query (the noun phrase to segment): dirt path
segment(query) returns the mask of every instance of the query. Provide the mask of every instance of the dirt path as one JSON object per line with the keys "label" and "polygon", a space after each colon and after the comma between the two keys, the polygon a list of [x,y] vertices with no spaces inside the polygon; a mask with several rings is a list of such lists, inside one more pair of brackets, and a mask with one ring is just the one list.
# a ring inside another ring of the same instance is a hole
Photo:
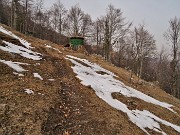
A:
{"label": "dirt path", "polygon": [[57,135],[62,134],[67,132],[73,135],[77,134],[96,135],[102,134],[106,135],[113,134],[135,134],[132,132],[136,131],[137,134],[144,134],[142,131],[128,120],[126,115],[113,108],[108,105],[103,101],[97,97],[91,87],[86,87],[80,84],[79,80],[75,76],[70,67],[70,62],[67,66],[68,73],[63,80],[59,82],[60,87],[58,91],[58,97],[54,102],[54,106],[49,109],[47,119],[43,122],[42,127],[42,133],[46,135]]}

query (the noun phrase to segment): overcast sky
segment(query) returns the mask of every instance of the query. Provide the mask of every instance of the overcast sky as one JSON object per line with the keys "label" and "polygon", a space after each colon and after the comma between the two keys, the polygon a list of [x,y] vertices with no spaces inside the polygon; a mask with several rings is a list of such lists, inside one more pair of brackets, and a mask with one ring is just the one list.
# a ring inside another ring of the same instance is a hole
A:
{"label": "overcast sky", "polygon": [[[114,5],[116,8],[120,8],[122,10],[123,14],[127,21],[132,21],[134,25],[134,26],[138,26],[140,24],[145,23],[146,27],[155,37],[158,48],[159,49],[161,48],[162,44],[166,44],[165,40],[163,36],[164,32],[166,31],[168,27],[168,23],[169,19],[175,17],[176,15],[179,19],[180,17],[180,0],[61,0],[61,1],[64,5],[66,9],[70,9],[71,5],[79,4],[81,8],[85,13],[89,13],[94,21],[97,17],[99,17],[105,14],[107,6],[110,4]],[[50,7],[53,3],[57,1],[58,0],[44,0],[45,2],[45,7]],[[168,49],[167,45],[166,46]]]}

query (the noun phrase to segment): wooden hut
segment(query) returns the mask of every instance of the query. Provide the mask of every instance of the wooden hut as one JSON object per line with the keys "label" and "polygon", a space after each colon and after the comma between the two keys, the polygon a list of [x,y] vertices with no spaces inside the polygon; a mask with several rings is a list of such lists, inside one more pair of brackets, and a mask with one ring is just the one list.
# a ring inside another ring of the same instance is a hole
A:
{"label": "wooden hut", "polygon": [[84,38],[82,37],[71,37],[70,40],[70,44],[74,50],[77,50],[80,46],[84,45]]}

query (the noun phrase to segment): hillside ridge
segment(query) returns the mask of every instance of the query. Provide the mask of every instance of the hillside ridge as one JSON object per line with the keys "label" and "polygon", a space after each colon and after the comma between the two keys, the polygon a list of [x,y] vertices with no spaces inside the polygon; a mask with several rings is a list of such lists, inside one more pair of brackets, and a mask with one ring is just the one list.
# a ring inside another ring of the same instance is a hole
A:
{"label": "hillside ridge", "polygon": [[53,43],[48,41],[37,39],[33,37],[27,37],[11,29],[4,25],[0,26],[0,54],[0,88],[1,92],[0,101],[0,134],[26,134],[41,135],[78,134],[118,134],[122,135],[158,134],[168,134],[175,135],[180,133],[180,101],[172,96],[166,93],[156,86],[149,83],[139,84],[135,75],[133,75],[133,84],[128,84],[129,72],[124,69],[116,67],[104,61],[101,57],[71,50],[62,46]]}

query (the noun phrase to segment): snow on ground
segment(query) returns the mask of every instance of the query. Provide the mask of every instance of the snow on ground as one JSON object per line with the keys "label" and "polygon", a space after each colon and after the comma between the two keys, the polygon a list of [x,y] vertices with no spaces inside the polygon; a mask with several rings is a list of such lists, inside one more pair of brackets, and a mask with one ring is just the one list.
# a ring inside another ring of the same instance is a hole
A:
{"label": "snow on ground", "polygon": [[47,79],[50,81],[54,81],[56,79]]}
{"label": "snow on ground", "polygon": [[62,53],[60,50],[49,45],[47,45],[45,44],[46,49],[47,48],[51,48],[59,52],[60,53]]}
{"label": "snow on ground", "polygon": [[[127,114],[130,120],[145,132],[145,133],[149,134],[146,128],[148,128],[157,132],[161,133],[165,135],[166,133],[161,129],[160,124],[160,123],[164,125],[172,127],[172,128],[178,132],[180,132],[180,127],[162,119],[156,116],[150,112],[146,110],[141,111],[136,109],[137,110],[129,110],[127,106],[123,103],[117,100],[118,99],[113,99],[111,95],[114,92],[118,92],[125,96],[130,97],[135,97],[145,101],[153,104],[158,105],[167,109],[174,112],[172,108],[170,107],[174,106],[167,103],[159,101],[149,96],[145,95],[145,94],[125,85],[125,84],[114,78],[115,75],[111,72],[107,70],[102,68],[96,64],[90,62],[85,59],[81,59],[73,56],[67,55],[67,59],[71,61],[74,65],[73,70],[77,75],[76,77],[80,79],[82,84],[86,86],[91,86],[95,91],[97,96],[113,107]],[[102,71],[106,73],[108,74],[99,74],[98,71]],[[87,65],[89,66],[82,65],[81,63],[83,63]],[[80,63],[75,60],[81,61],[82,62]]]}
{"label": "snow on ground", "polygon": [[39,66],[41,64],[39,63],[35,63],[34,66]]}
{"label": "snow on ground", "polygon": [[36,91],[36,94],[33,90],[29,89],[24,89],[24,92],[28,94],[35,94],[44,96],[45,94],[39,92],[37,93]]}
{"label": "snow on ground", "polygon": [[42,54],[33,51],[29,49],[25,48],[21,46],[16,45],[5,41],[2,42],[7,46],[3,47],[5,46],[0,46],[0,49],[4,51],[6,51],[12,53],[18,54],[21,55],[21,56],[29,59],[38,60],[42,59],[40,55]]}
{"label": "snow on ground", "polygon": [[26,63],[15,62],[2,60],[0,58],[0,62],[1,62],[7,65],[12,68],[17,72],[19,72],[28,71],[24,69],[19,65],[30,65]]}
{"label": "snow on ground", "polygon": [[35,78],[40,78],[38,79],[43,80],[43,78],[37,73],[33,73],[33,74]]}
{"label": "snow on ground", "polygon": [[38,60],[42,59],[41,56],[41,54],[33,51],[29,49],[32,48],[34,48],[30,46],[32,45],[25,40],[21,38],[20,38],[14,34],[10,31],[7,30],[1,26],[0,27],[0,32],[1,32],[14,38],[20,41],[23,46],[24,44],[24,47],[13,44],[6,41],[2,41],[2,43],[3,43],[7,46],[3,47],[5,46],[0,46],[0,49],[4,51],[6,51],[12,53],[18,54],[26,58],[32,59],[34,60]]}
{"label": "snow on ground", "polygon": [[44,94],[43,94],[39,92],[38,91],[38,95],[40,95],[44,96]]}
{"label": "snow on ground", "polygon": [[29,43],[25,40],[21,38],[20,38],[14,34],[10,31],[9,31],[1,26],[0,27],[0,32],[1,32],[14,38],[19,40],[21,43],[22,44],[26,47],[28,48],[32,48],[30,43]]}
{"label": "snow on ground", "polygon": [[23,77],[24,75],[20,73],[14,72],[13,73],[14,75],[18,75],[19,77]]}
{"label": "snow on ground", "polygon": [[28,94],[34,94],[34,91],[29,89],[25,89],[25,91],[24,92]]}
{"label": "snow on ground", "polygon": [[109,75],[113,77],[119,77],[117,76],[113,73],[105,69],[94,63],[87,61],[89,60],[79,58],[69,55],[67,55],[68,58],[75,59],[81,61],[86,64],[90,66],[91,67],[96,67],[94,68],[93,68],[93,72],[95,72],[102,71],[106,73],[106,75]]}
{"label": "snow on ground", "polygon": [[[145,101],[153,104],[158,105],[174,112],[171,108],[174,105],[167,104],[169,103],[161,102],[147,95],[132,88],[127,86],[123,83],[118,80],[117,80],[113,78],[114,76],[118,77],[111,72],[105,69],[104,69],[96,64],[90,62],[84,59],[76,58],[77,57],[67,55],[68,58],[75,59],[81,61],[86,64],[90,66],[89,68],[85,67],[90,70],[86,71],[83,70],[82,72],[86,72],[87,75],[91,75],[92,78],[88,77],[93,80],[94,79],[94,75],[97,79],[99,84],[103,84],[103,85],[99,87],[103,90],[108,88],[108,92],[119,92],[123,95],[129,97],[135,97]],[[102,71],[106,73],[108,73],[103,75],[97,73],[98,71]],[[87,84],[89,80],[83,80],[82,84],[86,85],[86,82]],[[91,86],[95,85],[97,87],[96,81],[92,81],[94,82]],[[80,69],[79,72],[81,72]],[[103,83],[106,82],[108,83]],[[84,67],[86,66],[82,66]],[[90,85],[89,83],[88,85]],[[122,89],[119,89],[120,88]]]}

